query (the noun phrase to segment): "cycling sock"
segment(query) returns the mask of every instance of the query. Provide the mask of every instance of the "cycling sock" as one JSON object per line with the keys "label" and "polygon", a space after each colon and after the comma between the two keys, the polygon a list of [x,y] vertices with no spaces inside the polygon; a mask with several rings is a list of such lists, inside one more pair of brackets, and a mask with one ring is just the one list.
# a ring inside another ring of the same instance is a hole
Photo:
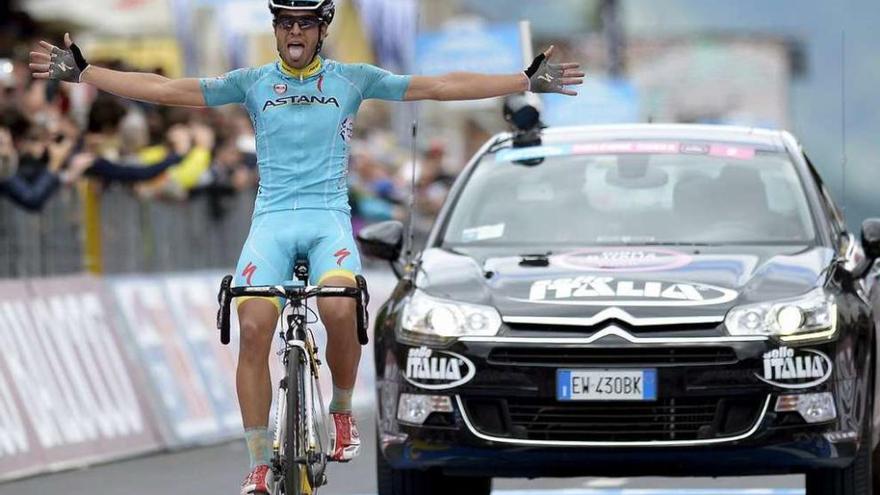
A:
{"label": "cycling sock", "polygon": [[250,470],[260,465],[269,465],[272,454],[271,443],[267,427],[257,427],[255,428],[246,428],[245,435],[250,461]]}
{"label": "cycling sock", "polygon": [[333,388],[333,396],[329,408],[330,412],[344,413],[351,412],[352,408],[352,403],[353,389],[346,389],[340,388],[334,385]]}

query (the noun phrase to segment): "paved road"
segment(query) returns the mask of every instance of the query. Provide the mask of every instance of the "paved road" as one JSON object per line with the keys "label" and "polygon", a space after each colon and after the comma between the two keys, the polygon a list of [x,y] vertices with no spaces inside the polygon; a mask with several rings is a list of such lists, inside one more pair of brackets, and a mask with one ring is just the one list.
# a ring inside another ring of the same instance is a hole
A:
{"label": "paved road", "polygon": [[[233,442],[221,445],[150,456],[79,470],[41,476],[0,485],[0,495],[118,495],[195,494],[234,495],[246,469],[247,457],[243,442]],[[580,478],[572,479],[498,480],[494,483],[495,493],[503,495],[658,495],[794,495],[803,493],[803,477],[799,476],[714,479],[678,479],[656,478],[622,479]],[[364,440],[363,455],[348,465],[332,465],[329,474],[330,484],[319,492],[323,494],[356,495],[376,493],[374,465],[373,425],[372,406],[369,402],[372,372],[367,365],[360,370],[364,381],[359,388],[358,415]],[[383,301],[393,287],[394,279],[389,274],[375,273],[370,276],[373,301]],[[371,363],[371,357],[365,353],[364,363]]]}
{"label": "paved road", "polygon": [[[0,495],[120,495],[192,494],[235,495],[246,468],[248,458],[242,441],[222,445],[146,457],[75,471],[42,476],[0,485]],[[502,479],[494,483],[495,493],[502,495],[785,495],[802,495],[803,478],[799,476],[707,479],[642,478],[620,479],[584,478],[524,480]],[[332,465],[328,476],[331,483],[318,493],[329,495],[356,495],[376,493],[374,466],[374,445],[369,440],[361,457],[346,465]],[[367,440],[374,438],[372,414],[367,410],[358,414],[364,429],[362,437]]]}

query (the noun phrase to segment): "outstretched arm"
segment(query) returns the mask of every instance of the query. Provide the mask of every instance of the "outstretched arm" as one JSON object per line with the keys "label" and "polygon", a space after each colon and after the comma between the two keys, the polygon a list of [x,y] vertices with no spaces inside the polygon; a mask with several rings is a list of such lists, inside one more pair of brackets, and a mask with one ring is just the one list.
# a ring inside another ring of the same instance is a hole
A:
{"label": "outstretched arm", "polygon": [[413,76],[404,98],[408,101],[429,99],[442,101],[480,99],[500,96],[527,91],[540,92],[555,92],[573,96],[578,93],[566,87],[582,84],[584,75],[578,63],[567,63],[557,64],[548,62],[555,48],[552,46],[536,57],[531,66],[521,73],[504,75],[492,75],[461,72],[451,73],[440,76]]}
{"label": "outstretched arm", "polygon": [[59,177],[54,173],[44,170],[37,177],[32,183],[16,175],[8,179],[4,182],[0,182],[0,192],[4,193],[14,202],[20,206],[32,212],[36,212],[40,211],[48,200],[53,194],[60,184]]}
{"label": "outstretched arm", "polygon": [[69,34],[65,34],[65,50],[44,41],[40,41],[40,51],[31,52],[30,56],[31,62],[29,66],[37,79],[57,79],[69,82],[83,82],[91,84],[99,89],[122,97],[156,104],[182,106],[206,106],[199,79],[170,79],[153,73],[124,72],[98,67],[87,63],[80,50],[72,41]]}

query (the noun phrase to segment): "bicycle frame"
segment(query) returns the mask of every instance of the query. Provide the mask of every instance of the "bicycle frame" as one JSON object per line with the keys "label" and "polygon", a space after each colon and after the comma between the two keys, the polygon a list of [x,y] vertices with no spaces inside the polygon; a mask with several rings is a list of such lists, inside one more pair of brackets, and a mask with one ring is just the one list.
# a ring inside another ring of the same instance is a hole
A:
{"label": "bicycle frame", "polygon": [[[281,481],[295,469],[301,469],[298,476],[300,487],[294,488],[295,492],[284,495],[297,495],[301,492],[314,493],[318,487],[327,482],[324,472],[329,457],[322,442],[321,432],[317,426],[318,414],[323,422],[326,411],[319,384],[319,372],[320,362],[317,356],[318,350],[308,323],[309,310],[307,300],[314,297],[349,297],[355,299],[358,340],[362,346],[368,343],[367,329],[368,321],[367,306],[369,299],[365,280],[360,276],[356,277],[358,287],[300,286],[285,285],[250,287],[231,287],[232,276],[228,275],[222,280],[218,300],[220,307],[217,317],[217,326],[221,333],[221,341],[224,345],[230,342],[230,303],[233,298],[247,296],[284,298],[292,311],[287,317],[279,335],[285,345],[279,353],[286,373],[280,382],[275,422],[273,469]],[[303,439],[306,448],[298,448],[298,452],[286,453],[288,442],[288,397],[289,387],[295,387],[302,389],[302,399],[298,409],[305,413],[304,431],[296,435],[298,447]],[[293,377],[290,371],[292,349],[300,349],[303,360]],[[302,281],[308,280],[308,264],[297,262],[295,274]],[[275,494],[280,493],[286,482],[275,484]],[[302,476],[307,476],[308,485],[303,486]],[[330,439],[324,425],[323,438]],[[320,412],[316,414],[315,396]],[[291,463],[302,467],[292,467]]]}
{"label": "bicycle frame", "polygon": [[[301,465],[305,468],[302,473],[308,476],[309,486],[313,492],[326,482],[324,475],[328,454],[322,440],[330,437],[325,428],[319,432],[315,405],[322,414],[325,410],[323,399],[320,389],[319,370],[320,362],[317,357],[318,349],[307,323],[308,307],[305,301],[293,301],[290,306],[294,312],[286,317],[287,327],[280,330],[279,335],[285,346],[279,351],[285,371],[289,369],[291,348],[301,349],[304,362],[297,374],[297,380],[303,379],[303,395],[300,410],[305,412],[305,435],[306,444],[303,452],[286,452],[286,444],[285,440],[288,409],[286,387],[296,386],[300,383],[291,383],[292,376],[286,372],[278,389],[278,404],[276,408],[273,469],[282,475],[277,479],[283,479],[291,468],[284,463],[293,463]],[[280,493],[282,483],[276,483],[276,493]]]}

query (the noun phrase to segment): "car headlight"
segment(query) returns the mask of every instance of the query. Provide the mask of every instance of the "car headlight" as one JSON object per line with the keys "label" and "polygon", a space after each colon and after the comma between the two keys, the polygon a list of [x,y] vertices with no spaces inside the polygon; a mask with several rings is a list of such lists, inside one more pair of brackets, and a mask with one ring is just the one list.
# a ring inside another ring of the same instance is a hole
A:
{"label": "car headlight", "polygon": [[837,310],[833,295],[826,293],[821,287],[798,297],[770,302],[745,305],[732,308],[725,317],[725,324],[730,335],[770,335],[777,336],[784,341],[794,341],[830,338],[836,333]]}
{"label": "car headlight", "polygon": [[444,340],[464,336],[489,336],[496,335],[501,325],[501,318],[496,309],[492,307],[442,299],[430,296],[416,289],[403,309],[401,329],[404,333],[416,334],[420,336],[439,338]]}

